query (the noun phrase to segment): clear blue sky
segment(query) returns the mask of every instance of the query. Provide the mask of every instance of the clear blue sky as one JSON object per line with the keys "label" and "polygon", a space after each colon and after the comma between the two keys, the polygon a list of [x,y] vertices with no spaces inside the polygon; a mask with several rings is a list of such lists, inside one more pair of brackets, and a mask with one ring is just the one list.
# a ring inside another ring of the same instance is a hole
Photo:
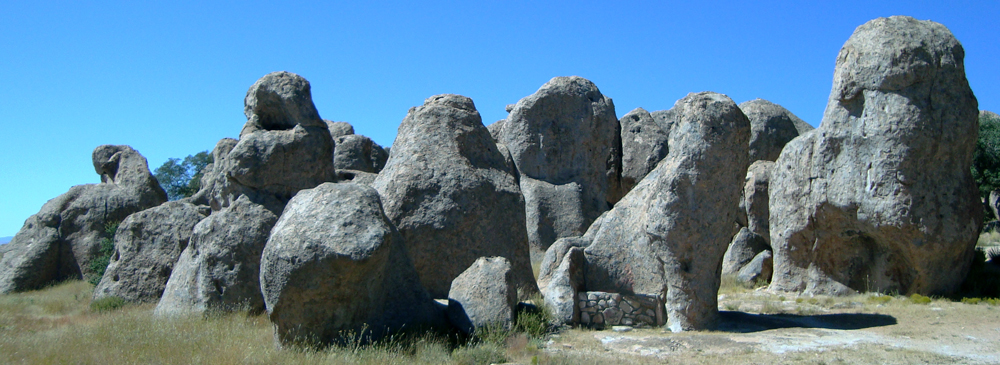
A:
{"label": "clear blue sky", "polygon": [[945,24],[965,46],[967,75],[982,109],[1000,111],[1000,1],[902,1],[708,2],[512,1],[315,3],[188,2],[0,1],[0,127],[4,154],[0,161],[0,236],[15,235],[27,217],[72,185],[99,182],[90,160],[92,149],[101,144],[129,144],[146,156],[152,170],[170,157],[181,157],[212,148],[220,138],[237,136],[244,121],[242,100],[248,87],[268,72],[283,70],[298,73],[311,81],[314,101],[323,119],[352,122],[357,132],[389,146],[406,111],[433,94],[454,93],[472,97],[486,124],[506,117],[504,106],[530,94],[553,76],[578,75],[592,80],[615,104],[619,117],[637,106],[651,111],[667,109],[687,93],[709,90],[727,94],[738,103],[759,97],[781,104],[813,125],[818,125],[829,93],[836,53],[858,25],[877,17],[904,14]]}

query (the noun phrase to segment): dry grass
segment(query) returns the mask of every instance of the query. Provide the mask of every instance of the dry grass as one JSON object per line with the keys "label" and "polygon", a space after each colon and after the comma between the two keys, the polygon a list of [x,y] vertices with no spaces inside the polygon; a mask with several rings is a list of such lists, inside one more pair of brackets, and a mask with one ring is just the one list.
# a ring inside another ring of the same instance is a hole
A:
{"label": "dry grass", "polygon": [[139,363],[182,364],[199,363],[222,364],[250,363],[289,364],[471,364],[512,361],[545,364],[578,364],[574,357],[544,353],[540,348],[541,340],[527,337],[524,333],[513,333],[500,344],[482,342],[457,345],[445,338],[434,335],[397,339],[371,346],[335,347],[320,351],[297,349],[278,349],[275,345],[272,328],[265,316],[250,316],[240,313],[205,318],[201,317],[162,319],[152,316],[153,304],[127,306],[114,311],[98,312],[90,307],[93,286],[83,281],[72,281],[37,291],[0,296],[0,363]]}

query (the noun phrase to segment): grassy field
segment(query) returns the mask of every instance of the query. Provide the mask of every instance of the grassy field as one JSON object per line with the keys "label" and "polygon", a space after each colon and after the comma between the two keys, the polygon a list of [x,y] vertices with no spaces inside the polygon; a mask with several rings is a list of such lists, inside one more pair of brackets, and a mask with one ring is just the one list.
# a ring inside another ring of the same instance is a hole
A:
{"label": "grassy field", "polygon": [[151,304],[121,307],[94,305],[90,300],[93,288],[88,282],[72,281],[38,291],[0,296],[0,363],[55,363],[252,364],[483,364],[513,362],[523,364],[645,364],[678,363],[712,364],[781,363],[825,364],[870,363],[988,363],[1000,361],[1000,353],[990,353],[1000,345],[1000,308],[995,300],[969,300],[960,302],[916,296],[908,297],[866,294],[848,297],[787,297],[726,281],[719,299],[724,320],[720,330],[674,334],[658,328],[637,329],[623,333],[577,328],[543,336],[532,336],[517,332],[491,336],[490,341],[460,343],[434,335],[397,339],[373,346],[332,347],[324,350],[278,349],[274,344],[272,328],[266,317],[239,313],[206,318],[154,319]]}

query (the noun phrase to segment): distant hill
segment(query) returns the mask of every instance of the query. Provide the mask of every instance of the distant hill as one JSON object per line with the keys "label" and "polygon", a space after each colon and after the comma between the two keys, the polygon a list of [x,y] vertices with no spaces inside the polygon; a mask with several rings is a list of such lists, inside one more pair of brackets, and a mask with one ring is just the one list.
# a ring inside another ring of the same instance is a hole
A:
{"label": "distant hill", "polygon": [[5,244],[11,241],[13,237],[11,236],[7,236],[9,237],[0,237],[0,244]]}

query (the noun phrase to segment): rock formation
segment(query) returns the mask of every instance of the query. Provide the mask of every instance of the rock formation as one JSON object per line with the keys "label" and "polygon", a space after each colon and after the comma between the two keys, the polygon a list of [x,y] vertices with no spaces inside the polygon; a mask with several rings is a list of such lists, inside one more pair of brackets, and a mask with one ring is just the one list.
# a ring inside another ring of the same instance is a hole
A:
{"label": "rock formation", "polygon": [[533,256],[539,256],[558,238],[582,235],[595,218],[608,209],[608,179],[609,161],[619,129],[612,100],[602,95],[596,86],[588,80],[575,76],[553,78],[533,94],[522,99],[510,109],[510,113],[498,132],[498,143],[504,144],[509,150],[520,174],[520,186],[525,199],[528,235]]}
{"label": "rock formation", "polygon": [[124,220],[130,214],[167,202],[167,195],[149,171],[146,159],[129,146],[101,145],[94,150],[92,157],[95,170],[101,177],[101,184],[76,185],[67,192],[47,202],[38,213],[28,218],[22,228],[8,245],[10,249],[0,261],[0,294],[36,289],[57,281],[94,275],[90,262],[99,254],[100,242],[105,236],[105,225]]}
{"label": "rock formation", "polygon": [[211,312],[245,310],[258,313],[264,309],[264,302],[260,291],[259,278],[260,258],[272,227],[279,218],[263,206],[252,202],[245,196],[241,196],[224,210],[214,213],[197,224],[194,228],[190,242],[177,261],[154,313],[161,316],[168,316],[188,314],[206,314]]}
{"label": "rock formation", "polygon": [[287,72],[274,72],[263,77],[250,88],[245,99],[245,113],[248,119],[242,130],[238,141],[227,139],[220,141],[213,152],[215,162],[203,181],[203,189],[192,198],[196,202],[209,202],[214,212],[195,227],[191,241],[176,265],[155,313],[162,315],[221,310],[247,309],[253,311],[263,310],[264,306],[259,284],[259,268],[260,256],[272,227],[288,201],[300,190],[314,187],[323,182],[336,180],[333,159],[334,144],[327,125],[319,116],[311,100],[309,83],[303,77]]}
{"label": "rock formation", "polygon": [[812,127],[781,106],[762,99],[756,99],[739,104],[740,108],[751,122],[750,155],[750,162],[759,160],[776,161],[782,149],[787,143],[800,134],[799,128],[811,130]]}
{"label": "rock formation", "polygon": [[324,120],[327,126],[329,132],[332,138],[337,138],[343,136],[356,134],[352,125],[346,122],[337,122],[326,120]]}
{"label": "rock formation", "polygon": [[621,118],[619,122],[621,126],[622,158],[621,188],[624,196],[668,154],[668,134],[653,118],[650,113],[641,108],[636,108]]}
{"label": "rock formation", "polygon": [[764,250],[770,250],[769,217],[769,181],[774,162],[763,160],[757,160],[748,168],[740,204],[740,213],[745,220],[741,221],[742,228],[733,239],[723,259],[722,275],[735,274]]}
{"label": "rock formation", "polygon": [[964,50],[948,29],[938,23],[899,16],[872,20],[858,27],[838,54],[831,93],[821,126],[787,144],[773,171],[770,190],[770,230],[775,259],[771,290],[825,294],[843,294],[861,291],[896,292],[903,294],[945,295],[955,291],[967,274],[982,221],[982,208],[970,170],[977,134],[978,105],[964,73]]}
{"label": "rock formation", "polygon": [[350,330],[366,342],[403,328],[418,330],[423,326],[442,326],[445,322],[444,315],[420,284],[417,274],[407,256],[402,237],[384,215],[377,192],[370,187],[358,184],[328,184],[307,190],[303,190],[290,201],[282,217],[274,227],[262,257],[260,279],[268,315],[275,328],[275,338],[283,345],[294,344],[319,345],[344,341]]}
{"label": "rock formation", "polygon": [[352,170],[373,173],[379,173],[385,165],[389,156],[382,147],[367,137],[361,135],[352,134],[334,138],[335,144],[334,165],[337,170]]}
{"label": "rock formation", "polygon": [[94,290],[94,299],[115,296],[130,302],[146,302],[159,300],[177,260],[189,243],[195,225],[207,216],[207,212],[186,201],[182,200],[167,203],[131,215],[122,221],[114,238],[115,251],[100,282]]}
{"label": "rock formation", "polygon": [[724,95],[708,92],[690,94],[677,102],[674,108],[679,118],[669,138],[670,151],[666,158],[605,216],[601,220],[586,250],[585,288],[589,291],[661,295],[665,297],[670,328],[674,331],[711,328],[717,320],[717,296],[722,257],[734,232],[739,197],[748,164],[749,122],[734,102]]}
{"label": "rock formation", "polygon": [[526,296],[537,291],[530,265],[524,217],[524,205],[515,176],[510,174],[506,160],[483,125],[471,99],[460,95],[445,94],[429,97],[422,106],[412,108],[401,124],[387,165],[374,181],[373,186],[382,196],[386,215],[404,237],[407,250],[420,277],[421,282],[434,298],[446,298],[451,281],[480,257],[502,256],[510,260],[515,280]]}
{"label": "rock formation", "polygon": [[517,289],[509,261],[502,257],[481,257],[453,281],[448,296],[448,306],[447,311],[448,317],[453,326],[466,333],[471,334],[488,326],[498,326],[512,330],[515,319],[517,302]]}

